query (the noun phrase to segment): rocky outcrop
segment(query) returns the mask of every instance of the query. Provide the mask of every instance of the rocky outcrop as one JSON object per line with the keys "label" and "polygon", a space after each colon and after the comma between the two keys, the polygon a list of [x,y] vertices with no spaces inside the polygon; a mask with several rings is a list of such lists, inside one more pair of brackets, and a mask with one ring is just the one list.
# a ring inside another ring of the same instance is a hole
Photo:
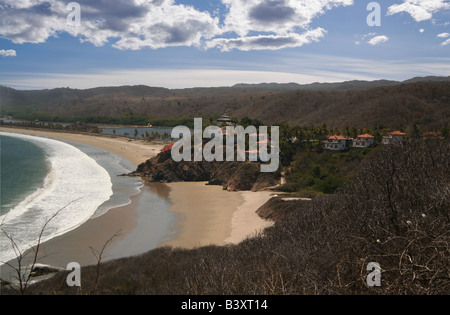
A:
{"label": "rocky outcrop", "polygon": [[307,198],[286,198],[283,196],[275,196],[268,200],[265,204],[258,208],[256,212],[262,219],[266,220],[277,221],[288,214],[293,211],[301,211],[302,207],[311,200]]}
{"label": "rocky outcrop", "polygon": [[138,176],[150,182],[155,182],[206,181],[210,185],[222,185],[224,190],[234,191],[247,190],[256,191],[280,184],[281,172],[267,173],[260,172],[260,162],[221,162],[215,161],[211,162],[203,161],[187,161],[175,162],[171,157],[170,152],[161,152],[159,155],[139,165],[136,171],[129,175]]}

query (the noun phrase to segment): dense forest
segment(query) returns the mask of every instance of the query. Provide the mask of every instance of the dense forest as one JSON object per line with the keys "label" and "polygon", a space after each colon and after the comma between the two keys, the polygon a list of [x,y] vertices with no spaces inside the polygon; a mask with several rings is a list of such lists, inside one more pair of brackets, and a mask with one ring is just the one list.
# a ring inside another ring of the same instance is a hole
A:
{"label": "dense forest", "polygon": [[198,116],[213,121],[225,112],[230,116],[239,119],[250,117],[257,119],[268,125],[284,122],[294,125],[321,125],[325,123],[331,128],[344,128],[350,126],[361,128],[380,126],[396,129],[406,128],[415,122],[426,130],[435,130],[446,124],[450,113],[450,78],[417,78],[403,82],[383,81],[366,82],[354,81],[332,84],[317,84],[306,85],[290,84],[267,84],[251,85],[241,84],[231,87],[201,88],[174,90],[143,86],[105,87],[83,90],[64,88],[34,91],[22,91],[0,86],[1,104],[1,114],[19,119],[49,121],[121,124],[132,125],[165,125],[176,124]]}

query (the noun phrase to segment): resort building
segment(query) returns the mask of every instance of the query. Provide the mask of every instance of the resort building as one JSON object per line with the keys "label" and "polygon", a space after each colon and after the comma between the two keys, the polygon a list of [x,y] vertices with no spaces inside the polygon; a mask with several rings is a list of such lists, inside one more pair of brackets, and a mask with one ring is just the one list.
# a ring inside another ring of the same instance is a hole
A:
{"label": "resort building", "polygon": [[407,134],[400,131],[395,131],[388,134],[388,135],[383,137],[382,143],[385,144],[401,143],[406,135]]}
{"label": "resort building", "polygon": [[231,121],[230,117],[225,114],[221,116],[221,117],[217,119],[216,124],[216,125],[220,127],[223,126],[234,126],[234,123]]}
{"label": "resort building", "polygon": [[360,134],[362,135],[358,135],[356,139],[353,139],[352,146],[355,148],[366,148],[370,147],[375,144],[374,138],[375,137],[369,134]]}
{"label": "resort building", "polygon": [[324,147],[322,147],[326,150],[339,151],[343,151],[347,149],[346,143],[347,145],[348,138],[342,136],[336,135],[332,135],[334,136],[329,136],[327,140],[325,141],[324,142]]}

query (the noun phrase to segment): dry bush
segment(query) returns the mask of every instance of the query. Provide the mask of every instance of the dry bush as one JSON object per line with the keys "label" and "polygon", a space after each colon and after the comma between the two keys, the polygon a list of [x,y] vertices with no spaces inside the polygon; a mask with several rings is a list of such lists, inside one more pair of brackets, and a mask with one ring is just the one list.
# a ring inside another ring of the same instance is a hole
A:
{"label": "dry bush", "polygon": [[[333,195],[318,197],[311,202],[299,202],[297,208],[285,215],[263,233],[235,245],[219,247],[211,246],[188,250],[160,248],[140,256],[104,263],[96,290],[96,294],[224,294],[228,295],[251,294],[412,294],[450,294],[450,224],[449,213],[450,205],[449,142],[438,139],[426,139],[383,148],[365,160],[360,174],[353,182]],[[68,293],[63,284],[64,275],[59,275],[48,282],[33,287],[33,293]],[[369,287],[366,283],[368,262],[378,262],[382,269],[381,287]],[[93,286],[96,272],[95,266],[82,269],[83,286],[86,292]]]}

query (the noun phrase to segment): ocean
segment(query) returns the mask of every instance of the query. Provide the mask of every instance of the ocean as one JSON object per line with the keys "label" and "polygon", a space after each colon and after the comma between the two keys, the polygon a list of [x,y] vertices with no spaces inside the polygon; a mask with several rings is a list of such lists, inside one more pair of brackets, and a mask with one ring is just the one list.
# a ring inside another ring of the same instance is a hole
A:
{"label": "ocean", "polygon": [[0,195],[1,203],[0,216],[4,215],[11,209],[18,205],[25,197],[38,189],[42,185],[49,170],[45,155],[45,151],[33,143],[12,137],[0,136],[1,168],[1,182]]}
{"label": "ocean", "polygon": [[16,257],[10,238],[14,241],[22,253],[36,244],[42,230],[42,242],[74,229],[88,220],[101,215],[113,208],[128,204],[132,196],[138,194],[143,184],[142,179],[118,175],[130,173],[135,167],[123,158],[106,151],[86,145],[33,136],[0,132],[1,156],[1,178],[0,249],[1,254],[0,265]]}

